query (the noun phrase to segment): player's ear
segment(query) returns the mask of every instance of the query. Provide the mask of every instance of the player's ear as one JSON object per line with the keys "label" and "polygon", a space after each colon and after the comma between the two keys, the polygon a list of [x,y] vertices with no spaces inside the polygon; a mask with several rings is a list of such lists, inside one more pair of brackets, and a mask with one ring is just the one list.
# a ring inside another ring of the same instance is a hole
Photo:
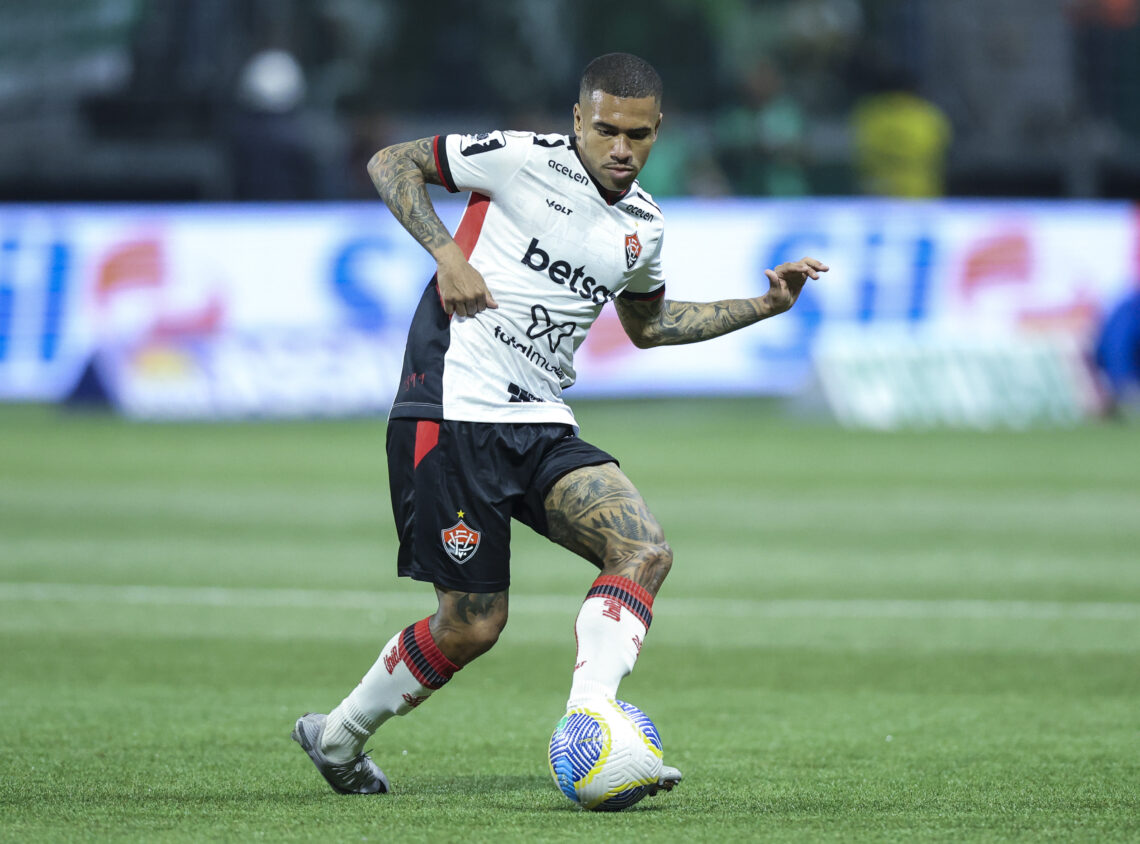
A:
{"label": "player's ear", "polygon": [[581,140],[582,128],[582,113],[579,103],[575,102],[573,106],[573,126],[575,135]]}

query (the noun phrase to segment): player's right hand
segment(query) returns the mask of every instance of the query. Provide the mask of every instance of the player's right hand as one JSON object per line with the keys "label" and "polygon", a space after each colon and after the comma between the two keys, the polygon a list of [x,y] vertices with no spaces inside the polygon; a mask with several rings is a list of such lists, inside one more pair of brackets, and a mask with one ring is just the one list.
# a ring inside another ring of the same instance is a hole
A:
{"label": "player's right hand", "polygon": [[437,283],[441,302],[446,314],[467,317],[474,316],[486,309],[497,309],[498,305],[491,294],[482,275],[464,257],[453,260],[443,260],[439,262],[437,270]]}
{"label": "player's right hand", "polygon": [[817,259],[806,256],[799,261],[782,263],[773,269],[765,269],[764,272],[770,285],[768,293],[761,298],[769,311],[768,316],[788,311],[795,303],[808,279],[818,279],[820,274],[828,272],[829,267]]}

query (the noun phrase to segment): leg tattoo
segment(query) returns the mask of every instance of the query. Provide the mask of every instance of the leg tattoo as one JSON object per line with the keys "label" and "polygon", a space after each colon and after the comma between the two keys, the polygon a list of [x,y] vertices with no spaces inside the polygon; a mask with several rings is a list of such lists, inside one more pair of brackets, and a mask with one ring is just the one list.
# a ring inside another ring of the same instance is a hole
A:
{"label": "leg tattoo", "polygon": [[670,567],[673,556],[661,528],[635,487],[616,465],[611,463],[577,470],[561,478],[548,495],[545,504],[550,538],[590,561],[605,573],[630,578],[655,596]]}
{"label": "leg tattoo", "polygon": [[431,619],[430,630],[441,651],[453,662],[462,667],[488,650],[493,646],[506,623],[508,610],[508,592],[470,593],[444,589],[437,585],[436,589],[439,606],[436,614]]}

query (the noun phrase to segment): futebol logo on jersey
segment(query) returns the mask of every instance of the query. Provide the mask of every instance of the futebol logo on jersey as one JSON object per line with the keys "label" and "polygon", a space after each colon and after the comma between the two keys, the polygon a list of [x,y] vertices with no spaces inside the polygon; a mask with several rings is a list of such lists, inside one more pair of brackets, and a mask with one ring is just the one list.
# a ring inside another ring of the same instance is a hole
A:
{"label": "futebol logo on jersey", "polygon": [[444,550],[455,562],[462,564],[471,558],[477,551],[481,538],[481,534],[467,525],[463,519],[463,511],[458,511],[459,521],[450,527],[440,531]]}
{"label": "futebol logo on jersey", "polygon": [[627,269],[632,269],[641,254],[642,246],[636,232],[625,235],[625,253]]}

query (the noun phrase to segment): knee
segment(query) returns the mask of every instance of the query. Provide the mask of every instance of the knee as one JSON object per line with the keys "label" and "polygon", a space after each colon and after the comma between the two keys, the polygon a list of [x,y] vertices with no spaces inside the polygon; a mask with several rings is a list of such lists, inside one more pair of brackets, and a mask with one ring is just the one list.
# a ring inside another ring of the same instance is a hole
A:
{"label": "knee", "polygon": [[673,558],[673,551],[667,542],[663,539],[641,543],[632,551],[628,550],[612,556],[603,567],[604,573],[611,573],[629,577],[643,586],[655,595],[671,569]]}
{"label": "knee", "polygon": [[504,606],[475,616],[462,612],[456,612],[454,607],[441,607],[431,621],[431,631],[436,644],[449,660],[460,667],[467,664],[488,651],[495,645],[507,621],[507,610]]}
{"label": "knee", "polygon": [[660,542],[649,545],[643,550],[644,568],[650,580],[657,588],[668,574],[671,569],[673,560],[673,550],[666,541],[662,540]]}
{"label": "knee", "polygon": [[473,651],[476,656],[488,652],[497,642],[499,637],[507,622],[507,615],[505,611],[500,615],[480,618],[463,627],[463,637],[468,647]]}

